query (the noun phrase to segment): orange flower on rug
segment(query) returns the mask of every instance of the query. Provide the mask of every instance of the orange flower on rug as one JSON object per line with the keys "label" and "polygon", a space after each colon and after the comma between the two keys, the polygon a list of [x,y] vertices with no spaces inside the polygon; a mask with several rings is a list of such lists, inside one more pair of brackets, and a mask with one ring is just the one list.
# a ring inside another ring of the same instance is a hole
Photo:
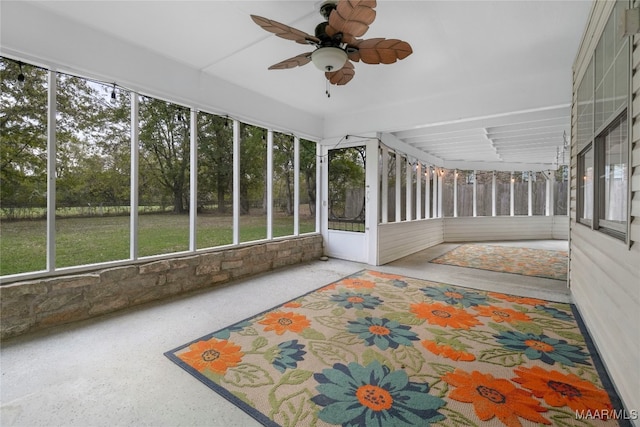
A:
{"label": "orange flower on rug", "polygon": [[475,412],[480,420],[487,421],[495,417],[508,426],[521,426],[520,417],[530,421],[549,425],[551,422],[539,413],[547,411],[537,400],[531,397],[531,393],[515,387],[513,383],[505,379],[496,379],[490,374],[485,374],[475,371],[470,373],[457,369],[452,373],[448,373],[443,376],[444,381],[456,388],[449,393],[449,398],[462,402],[473,404]]}
{"label": "orange flower on rug", "polygon": [[185,344],[164,354],[186,371],[266,426],[308,426],[381,427],[508,425],[616,426],[624,412],[574,307],[568,304],[490,292],[365,270],[284,303],[279,306]]}

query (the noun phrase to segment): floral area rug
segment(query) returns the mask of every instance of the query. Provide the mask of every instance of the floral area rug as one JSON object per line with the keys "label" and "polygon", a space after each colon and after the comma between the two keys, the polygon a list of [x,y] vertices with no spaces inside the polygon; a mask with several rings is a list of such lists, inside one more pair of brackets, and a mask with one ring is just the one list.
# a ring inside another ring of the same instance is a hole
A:
{"label": "floral area rug", "polygon": [[559,280],[566,280],[568,267],[568,252],[560,251],[494,245],[472,244],[464,244],[430,261],[434,263],[465,267],[530,276],[549,278]]}
{"label": "floral area rug", "polygon": [[398,426],[561,425],[566,426],[617,425],[619,403],[572,305],[477,290],[365,270],[295,299],[275,308],[180,346],[164,354],[193,376],[267,426]]}

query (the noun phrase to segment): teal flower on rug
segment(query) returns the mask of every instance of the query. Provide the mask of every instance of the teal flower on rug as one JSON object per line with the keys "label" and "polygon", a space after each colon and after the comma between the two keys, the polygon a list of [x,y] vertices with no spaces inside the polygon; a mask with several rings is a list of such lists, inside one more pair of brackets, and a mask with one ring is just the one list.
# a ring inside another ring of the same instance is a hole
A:
{"label": "teal flower on rug", "polygon": [[367,346],[375,345],[381,350],[385,350],[389,347],[395,349],[400,345],[408,346],[412,346],[411,341],[418,341],[417,335],[411,331],[409,326],[403,325],[395,321],[383,318],[367,317],[361,318],[354,321],[349,321],[347,330],[351,333],[356,334],[365,341]]}
{"label": "teal flower on rug", "polygon": [[279,344],[274,350],[275,355],[271,363],[280,372],[284,373],[287,368],[291,368],[292,369],[297,368],[297,362],[302,361],[307,351],[303,351],[304,345],[298,343],[298,340],[291,340]]}
{"label": "teal flower on rug", "polygon": [[399,427],[426,426],[446,418],[437,410],[445,405],[444,400],[429,394],[429,384],[410,382],[404,370],[391,371],[388,367],[375,361],[364,367],[354,362],[347,365],[338,363],[320,373],[314,374],[314,379],[319,383],[316,388],[320,394],[310,400],[323,408],[318,413],[319,418],[327,423],[350,427],[368,427],[395,426]]}
{"label": "teal flower on rug", "polygon": [[529,333],[525,334],[515,331],[504,331],[494,336],[500,344],[509,349],[523,352],[525,356],[531,360],[539,360],[552,366],[556,362],[569,366],[574,366],[575,363],[588,364],[587,360],[588,354],[581,351],[581,347],[568,344],[566,340],[561,340],[549,337],[543,334],[539,335]]}
{"label": "teal flower on rug", "polygon": [[341,306],[348,309],[350,308],[354,308],[358,310],[367,309],[373,309],[378,305],[382,304],[382,300],[378,297],[367,294],[348,291],[335,294],[331,296],[331,301],[336,302]]}
{"label": "teal flower on rug", "polygon": [[552,307],[548,307],[543,305],[537,305],[536,304],[535,309],[542,311],[550,315],[554,318],[561,320],[573,321],[573,317],[569,314],[566,312],[557,309]]}
{"label": "teal flower on rug", "polygon": [[444,288],[436,287],[429,287],[427,288],[421,288],[422,292],[427,296],[439,301],[445,302],[452,305],[457,305],[459,304],[466,308],[466,307],[482,305],[487,305],[487,298],[485,295],[475,292],[463,290],[459,288],[443,287]]}
{"label": "teal flower on rug", "polygon": [[253,325],[248,321],[243,321],[236,324],[230,326],[212,335],[213,337],[226,340],[229,339],[231,333],[240,331],[246,327]]}
{"label": "teal flower on rug", "polygon": [[391,280],[391,284],[396,287],[399,288],[405,288],[409,285],[408,284],[406,281],[397,279],[393,279],[395,280]]}

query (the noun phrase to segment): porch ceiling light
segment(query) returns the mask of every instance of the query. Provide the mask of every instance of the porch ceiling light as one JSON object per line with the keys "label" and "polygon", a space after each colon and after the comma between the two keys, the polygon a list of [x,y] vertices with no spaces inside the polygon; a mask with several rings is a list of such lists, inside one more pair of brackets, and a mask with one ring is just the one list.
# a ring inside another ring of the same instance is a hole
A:
{"label": "porch ceiling light", "polygon": [[317,68],[325,72],[334,72],[339,70],[343,67],[347,60],[347,54],[343,49],[336,47],[321,47],[313,52],[311,56],[312,61]]}

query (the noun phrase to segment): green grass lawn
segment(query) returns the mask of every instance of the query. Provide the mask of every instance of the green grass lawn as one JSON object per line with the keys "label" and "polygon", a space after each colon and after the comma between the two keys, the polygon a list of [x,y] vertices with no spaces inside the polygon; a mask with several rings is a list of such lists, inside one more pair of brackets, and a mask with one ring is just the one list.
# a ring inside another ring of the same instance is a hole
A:
{"label": "green grass lawn", "polygon": [[[65,218],[56,218],[56,268],[62,267],[129,259],[129,216],[115,217]],[[0,225],[0,275],[6,275],[46,269],[46,222],[42,220],[25,220],[23,221],[3,221]],[[189,215],[154,214],[139,216],[138,248],[140,257],[188,250],[189,238]],[[233,244],[232,216],[198,215],[197,240],[198,249]],[[266,239],[266,216],[250,216],[241,216],[240,223],[240,242]],[[286,216],[274,216],[273,237],[293,235],[293,218]],[[300,233],[306,233],[315,231],[315,217],[300,217]]]}

